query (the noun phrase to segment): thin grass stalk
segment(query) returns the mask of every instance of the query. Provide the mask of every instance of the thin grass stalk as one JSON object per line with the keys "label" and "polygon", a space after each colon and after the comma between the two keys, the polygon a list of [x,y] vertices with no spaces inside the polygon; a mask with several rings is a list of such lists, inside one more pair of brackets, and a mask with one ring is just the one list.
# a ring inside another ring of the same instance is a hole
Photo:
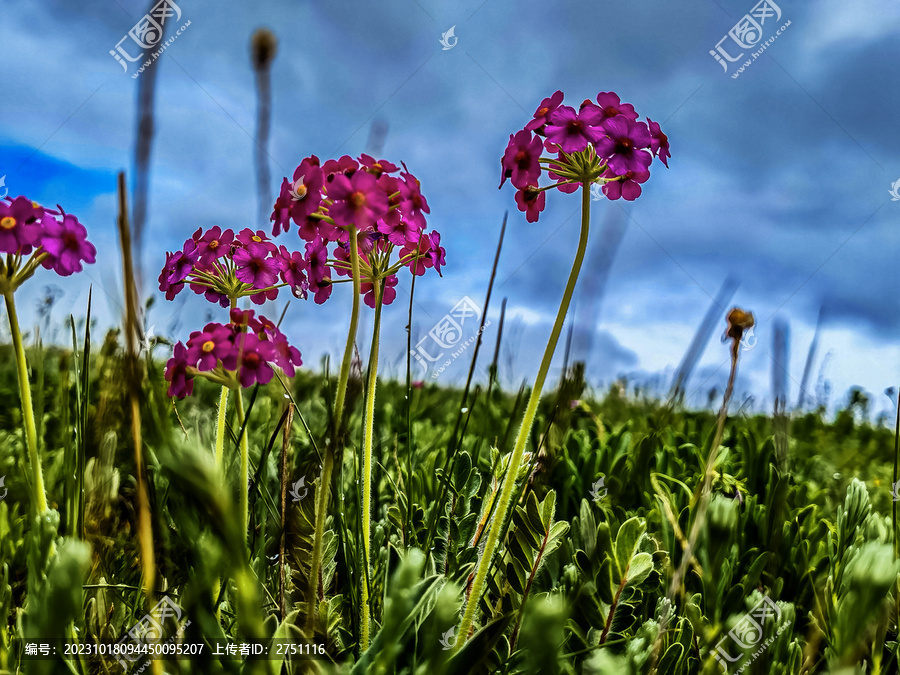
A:
{"label": "thin grass stalk", "polygon": [[227,405],[229,394],[229,387],[222,386],[218,408],[216,433],[215,450],[215,464],[218,470],[222,471],[224,452],[224,448],[227,414]]}
{"label": "thin grass stalk", "polygon": [[[897,411],[895,430],[895,436],[893,466],[893,478],[892,487],[896,494],[896,487],[898,480],[898,471],[900,471],[900,390],[898,390]],[[894,557],[895,559],[900,558],[900,538],[898,538],[897,521],[897,499],[892,500],[892,526]],[[900,595],[897,595],[897,602],[898,610],[900,610]]]}
{"label": "thin grass stalk", "polygon": [[589,184],[586,180],[582,185],[582,217],[580,235],[575,258],[551,334],[530,397],[509,465],[504,479],[500,498],[477,569],[469,599],[461,621],[454,650],[458,651],[467,639],[469,631],[472,626],[488,571],[491,565],[509,507],[516,479],[535,418],[542,391],[574,291],[586,251],[590,226],[590,197]]}
{"label": "thin grass stalk", "polygon": [[[145,594],[149,605],[153,602],[156,568],[146,471],[142,449],[140,397],[142,388],[142,372],[139,367],[138,352],[138,317],[139,307],[133,260],[131,234],[128,215],[125,173],[121,171],[118,175],[118,227],[122,252],[123,278],[125,289],[125,311],[126,373],[131,408],[132,436],[137,487],[138,517],[138,529]],[[152,668],[155,675],[163,675],[161,661],[152,660]]]}
{"label": "thin grass stalk", "polygon": [[362,475],[362,511],[360,528],[362,541],[364,573],[361,577],[360,652],[364,652],[369,644],[370,621],[369,592],[368,584],[370,569],[371,509],[371,485],[374,415],[374,404],[376,394],[380,330],[382,308],[383,280],[374,283],[375,303],[375,313],[371,346],[370,350],[366,401]]}
{"label": "thin grass stalk", "polygon": [[240,480],[239,507],[241,515],[241,522],[245,545],[248,538],[249,514],[249,451],[245,421],[245,413],[242,392],[238,389],[236,397],[237,420],[239,429],[240,465]]}
{"label": "thin grass stalk", "polygon": [[284,427],[281,457],[280,477],[281,489],[281,505],[280,520],[281,530],[279,548],[279,605],[281,613],[282,622],[287,614],[285,599],[286,572],[285,563],[286,517],[286,502],[288,475],[287,469],[290,450],[291,432],[294,413],[294,405],[292,401],[288,405],[287,419]]}
{"label": "thin grass stalk", "polygon": [[352,303],[351,318],[335,396],[335,402],[332,420],[332,443],[326,447],[323,459],[322,472],[316,496],[316,521],[309,582],[306,627],[307,637],[311,636],[315,622],[319,571],[321,566],[322,545],[331,479],[334,466],[335,455],[340,437],[345,397],[358,323],[360,303],[360,269],[356,226],[350,226],[349,237],[351,251]]}
{"label": "thin grass stalk", "polygon": [[[412,353],[411,343],[414,294],[416,275],[411,273],[410,298],[408,312],[408,323],[406,327],[407,336],[406,371],[406,422],[407,432],[406,436],[407,466],[407,495],[406,499],[407,505],[407,517],[404,526],[404,531],[407,525],[411,526],[413,517],[413,502],[411,497],[413,488],[412,474],[412,437],[411,428],[412,424],[411,417],[412,398],[411,379],[411,364],[410,357]],[[408,547],[411,543],[409,535],[414,528],[410,528],[410,533],[404,532],[404,542]]]}
{"label": "thin grass stalk", "polygon": [[7,291],[4,295],[10,327],[16,362],[20,396],[25,432],[26,448],[31,469],[32,479],[32,501],[35,511],[35,515],[39,515],[48,509],[38,446],[38,439],[34,416],[31,389],[28,377],[28,369],[26,357],[12,291]]}
{"label": "thin grass stalk", "polygon": [[718,449],[724,434],[724,425],[727,418],[727,411],[733,391],[737,368],[740,344],[740,340],[736,339],[732,341],[731,356],[731,367],[722,405],[718,414],[716,430],[708,455],[704,471],[704,476],[700,493],[698,510],[688,538],[687,546],[678,569],[673,577],[669,592],[669,601],[679,591],[694,549],[705,519],[706,511],[710,500],[714,466],[718,453]]}

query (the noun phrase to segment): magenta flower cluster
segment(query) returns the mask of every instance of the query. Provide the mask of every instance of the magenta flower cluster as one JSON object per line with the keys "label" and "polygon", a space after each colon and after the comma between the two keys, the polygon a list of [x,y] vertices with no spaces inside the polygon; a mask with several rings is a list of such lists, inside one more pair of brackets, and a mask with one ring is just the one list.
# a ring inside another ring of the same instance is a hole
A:
{"label": "magenta flower cluster", "polygon": [[65,213],[61,206],[55,211],[41,206],[23,196],[8,198],[0,201],[0,252],[20,256],[34,253],[33,260],[62,276],[68,276],[83,269],[82,263],[94,264],[96,260],[96,249],[87,239],[87,231],[74,215]]}
{"label": "magenta flower cluster", "polygon": [[249,296],[252,302],[259,304],[276,298],[280,287],[288,286],[296,297],[306,297],[308,286],[304,272],[305,264],[300,254],[275,245],[262,230],[255,232],[248,227],[236,234],[230,229],[222,230],[216,226],[205,231],[198,229],[180,251],[166,254],[166,262],[158,278],[160,289],[170,301],[188,284],[195,293],[205,295],[206,299],[226,307],[239,297]]}
{"label": "magenta flower cluster", "polygon": [[[554,187],[565,193],[575,192],[584,180],[603,184],[603,193],[611,200],[619,199],[634,200],[641,194],[641,185],[650,177],[649,168],[654,156],[668,166],[669,142],[659,125],[648,118],[646,123],[638,120],[638,115],[631,104],[621,102],[619,96],[611,92],[600,92],[595,101],[585,100],[577,109],[563,104],[563,93],[559,90],[543,101],[523,130],[512,135],[501,161],[502,169],[501,187],[508,178],[517,189],[516,203],[529,222],[536,222],[546,203],[545,191]],[[538,185],[543,169],[555,183],[543,188]],[[587,153],[583,162],[572,158],[579,153]],[[542,158],[544,150],[554,156],[550,159]]]}
{"label": "magenta flower cluster", "polygon": [[298,349],[289,344],[288,340],[272,321],[262,316],[255,318],[253,310],[231,309],[229,324],[209,323],[202,330],[192,332],[186,345],[179,341],[175,346],[173,356],[167,363],[165,377],[169,384],[168,395],[182,398],[193,393],[193,378],[199,375],[223,384],[230,383],[235,386],[250,387],[256,383],[267,384],[274,375],[273,367],[279,368],[289,377],[294,377],[296,367],[302,366],[301,354]]}
{"label": "magenta flower cluster", "polygon": [[[297,267],[305,272],[309,288],[318,304],[325,302],[330,295],[334,281],[332,271],[341,276],[350,276],[349,228],[357,228],[361,270],[361,290],[368,305],[375,307],[374,283],[385,281],[383,304],[390,304],[396,295],[396,270],[405,265],[416,275],[423,275],[426,269],[433,268],[439,275],[445,256],[438,231],[426,232],[426,216],[430,210],[417,178],[405,168],[364,154],[355,160],[347,155],[321,163],[315,155],[305,158],[295,170],[290,181],[285,177],[271,217],[274,236],[290,229],[291,223],[296,224],[300,238],[306,241],[305,254],[296,258]],[[390,264],[390,253],[396,247],[400,247],[398,263]]]}

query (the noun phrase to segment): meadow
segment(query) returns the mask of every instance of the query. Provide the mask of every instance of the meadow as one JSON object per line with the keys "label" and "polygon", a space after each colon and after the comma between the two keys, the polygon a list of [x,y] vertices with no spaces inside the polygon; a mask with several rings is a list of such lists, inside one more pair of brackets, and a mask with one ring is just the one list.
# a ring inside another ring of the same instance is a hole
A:
{"label": "meadow", "polygon": [[[785,630],[772,618],[755,644],[776,638],[745,672],[758,673],[897,672],[895,561],[891,532],[891,430],[862,421],[858,405],[827,421],[822,410],[795,416],[788,427],[770,415],[729,417],[715,458],[711,500],[683,587],[669,599],[669,581],[684,555],[683,544],[699,505],[694,497],[716,429],[715,412],[691,411],[647,397],[622,382],[604,392],[589,392],[578,363],[542,402],[533,440],[538,449],[523,467],[501,550],[480,605],[479,628],[459,652],[446,649],[478,552],[478,543],[510,451],[512,421],[520,417],[524,392],[506,392],[494,383],[473,387],[462,415],[463,390],[386,381],[380,385],[373,491],[372,568],[369,578],[374,637],[368,651],[359,651],[359,468],[354,457],[363,410],[363,373],[353,372],[347,394],[349,445],[334,476],[336,504],[328,516],[318,619],[311,634],[304,629],[314,518],[312,493],[321,460],[316,440],[326,432],[336,378],[300,370],[286,390],[278,381],[254,388],[248,397],[247,424],[251,470],[249,555],[242,561],[237,479],[240,463],[235,416],[228,421],[224,482],[218,480],[212,456],[215,432],[209,413],[219,397],[215,385],[204,386],[173,409],[157,354],[168,348],[156,339],[142,358],[141,414],[157,580],[153,603],[165,594],[190,618],[185,642],[276,636],[324,645],[327,654],[314,661],[289,657],[282,672],[495,672],[688,673],[721,672],[713,655],[719,643],[764,596],[775,601]],[[55,557],[42,556],[28,509],[21,416],[15,405],[0,411],[0,462],[9,492],[0,504],[2,647],[4,673],[120,673],[113,658],[21,661],[21,638],[69,637],[88,642],[119,638],[148,611],[138,537],[139,524],[128,385],[119,376],[128,361],[119,330],[92,336],[82,324],[74,348],[30,348],[50,508],[58,515],[59,538]],[[164,664],[168,673],[280,672],[281,662],[214,659],[207,654]],[[12,355],[6,346],[0,376],[5,401],[17,397]],[[245,574],[250,598],[243,607],[237,582],[216,592],[221,580]],[[309,494],[295,502],[289,493],[303,476]],[[742,651],[731,641],[726,652],[735,657]]]}

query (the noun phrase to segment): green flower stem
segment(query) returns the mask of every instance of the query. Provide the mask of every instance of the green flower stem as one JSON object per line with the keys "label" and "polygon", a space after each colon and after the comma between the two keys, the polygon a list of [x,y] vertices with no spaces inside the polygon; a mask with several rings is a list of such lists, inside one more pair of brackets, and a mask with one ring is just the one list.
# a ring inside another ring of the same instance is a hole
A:
{"label": "green flower stem", "polygon": [[17,364],[17,370],[26,440],[27,450],[30,462],[33,482],[33,504],[38,515],[42,513],[48,509],[39,454],[37,435],[25,353],[13,297],[13,291],[8,291],[4,295]]}
{"label": "green flower stem", "polygon": [[237,419],[240,436],[240,458],[241,462],[240,475],[240,508],[242,520],[241,522],[243,535],[246,543],[248,534],[249,516],[249,450],[246,430],[244,429],[245,415],[241,389],[238,389],[236,399]]}
{"label": "green flower stem", "polygon": [[315,622],[319,571],[321,567],[322,544],[324,536],[326,513],[337,444],[339,438],[347,385],[356,336],[360,305],[360,269],[356,227],[351,226],[349,233],[351,252],[353,295],[351,318],[336,391],[333,418],[333,432],[332,441],[325,449],[319,486],[316,496],[315,515],[316,521],[309,581],[306,627],[307,636],[311,638]]}
{"label": "green flower stem", "polygon": [[465,611],[461,621],[454,649],[459,650],[466,640],[472,626],[483,588],[509,507],[514,487],[540,400],[542,391],[572,297],[585,254],[590,226],[590,181],[582,181],[582,221],[577,251],[552,331],[544,353],[538,374],[532,389],[510,462],[505,475],[499,500],[471,588]]}
{"label": "green flower stem", "polygon": [[215,461],[217,469],[221,471],[223,464],[224,446],[227,412],[227,405],[229,393],[228,387],[223,386],[221,391],[218,409],[215,450]]}
{"label": "green flower stem", "polygon": [[361,577],[360,647],[360,652],[364,652],[369,647],[369,589],[371,521],[371,477],[374,419],[374,404],[376,392],[381,314],[382,306],[382,280],[377,280],[373,285],[375,296],[375,313],[373,333],[369,361],[368,385],[366,399],[362,478],[362,509],[361,526],[363,545],[364,573]]}

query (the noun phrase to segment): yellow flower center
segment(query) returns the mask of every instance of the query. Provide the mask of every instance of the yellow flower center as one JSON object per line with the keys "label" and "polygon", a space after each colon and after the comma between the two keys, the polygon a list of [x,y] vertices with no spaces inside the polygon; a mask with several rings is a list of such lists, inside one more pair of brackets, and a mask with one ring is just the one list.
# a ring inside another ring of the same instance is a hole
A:
{"label": "yellow flower center", "polygon": [[206,353],[213,351],[216,345],[213,341],[210,340],[205,342],[202,346],[202,350]]}
{"label": "yellow flower center", "polygon": [[255,242],[261,242],[262,240],[262,238],[257,235],[254,235],[250,238]]}
{"label": "yellow flower center", "polygon": [[16,224],[16,219],[10,216],[0,218],[0,227],[7,230],[12,229]]}

